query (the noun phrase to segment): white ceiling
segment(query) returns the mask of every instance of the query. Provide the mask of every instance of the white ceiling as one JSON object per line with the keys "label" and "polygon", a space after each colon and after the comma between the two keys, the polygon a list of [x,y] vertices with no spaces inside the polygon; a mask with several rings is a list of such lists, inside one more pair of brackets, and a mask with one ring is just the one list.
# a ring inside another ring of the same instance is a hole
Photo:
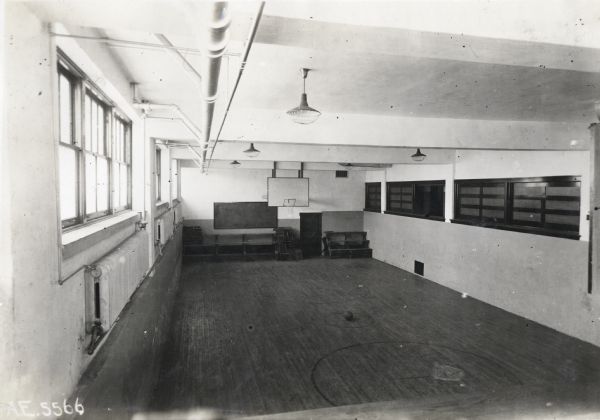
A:
{"label": "white ceiling", "polygon": [[[600,2],[576,1],[475,1],[272,1],[267,3],[247,65],[220,141],[242,140],[271,143],[270,158],[290,159],[282,143],[368,146],[557,149],[586,148],[588,124],[593,121],[593,103],[600,95]],[[44,20],[66,23],[71,33],[104,35],[114,38],[156,43],[155,33],[164,33],[175,45],[202,50],[203,2],[86,2],[30,2],[30,8]],[[128,79],[139,84],[139,97],[152,102],[176,104],[201,127],[201,101],[197,86],[178,61],[164,50],[111,44],[105,45]],[[225,105],[240,64],[240,55],[258,2],[231,2],[231,40],[221,70],[220,93],[213,127],[220,125]],[[297,105],[301,90],[300,67],[312,68],[307,81],[308,102],[324,114],[312,126],[299,126],[288,121],[284,111]],[[191,134],[169,121],[155,121],[153,134],[160,138],[191,139]],[[183,55],[199,70],[201,54],[186,51]],[[222,149],[219,159],[237,158],[232,148]],[[83,48],[92,41],[79,41]]]}

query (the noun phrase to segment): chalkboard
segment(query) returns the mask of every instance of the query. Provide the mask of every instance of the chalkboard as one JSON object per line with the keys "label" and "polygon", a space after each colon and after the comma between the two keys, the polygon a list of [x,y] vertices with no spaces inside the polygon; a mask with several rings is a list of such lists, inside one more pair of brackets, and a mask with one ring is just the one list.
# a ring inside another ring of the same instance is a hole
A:
{"label": "chalkboard", "polygon": [[214,229],[241,229],[264,228],[277,228],[277,207],[269,207],[267,202],[245,202],[223,203],[214,202]]}

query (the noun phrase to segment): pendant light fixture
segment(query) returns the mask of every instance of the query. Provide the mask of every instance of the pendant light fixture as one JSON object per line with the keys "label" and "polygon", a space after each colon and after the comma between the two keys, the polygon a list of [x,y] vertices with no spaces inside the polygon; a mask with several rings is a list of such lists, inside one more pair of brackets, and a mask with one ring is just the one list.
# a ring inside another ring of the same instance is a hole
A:
{"label": "pendant light fixture", "polygon": [[250,146],[247,150],[244,150],[244,152],[248,157],[252,158],[257,157],[260,153],[260,151],[254,148],[254,144],[252,142]]}
{"label": "pendant light fixture", "polygon": [[302,68],[303,86],[303,92],[301,95],[300,105],[294,108],[287,111],[287,115],[296,123],[303,124],[309,124],[315,122],[321,114],[319,111],[309,106],[307,100],[307,95],[305,89],[307,75],[310,69]]}
{"label": "pendant light fixture", "polygon": [[424,160],[426,156],[426,155],[421,152],[419,147],[417,150],[411,157],[413,161],[420,162]]}
{"label": "pendant light fixture", "polygon": [[231,167],[236,168],[241,166],[241,163],[239,161],[235,160],[230,163]]}

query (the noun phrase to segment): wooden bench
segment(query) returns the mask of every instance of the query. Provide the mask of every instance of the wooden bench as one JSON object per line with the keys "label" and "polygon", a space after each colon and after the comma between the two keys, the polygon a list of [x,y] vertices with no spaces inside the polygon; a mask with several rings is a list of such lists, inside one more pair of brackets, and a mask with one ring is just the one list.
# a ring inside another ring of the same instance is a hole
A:
{"label": "wooden bench", "polygon": [[276,246],[275,235],[272,233],[260,233],[255,234],[234,234],[202,235],[201,240],[184,240],[184,255],[189,256],[209,256],[213,257],[238,256],[274,256]]}
{"label": "wooden bench", "polygon": [[372,249],[369,248],[369,240],[366,239],[368,233],[364,232],[335,232],[329,231],[325,233],[325,238],[326,252],[331,258],[344,257],[354,258],[355,257],[361,257],[372,258]]}

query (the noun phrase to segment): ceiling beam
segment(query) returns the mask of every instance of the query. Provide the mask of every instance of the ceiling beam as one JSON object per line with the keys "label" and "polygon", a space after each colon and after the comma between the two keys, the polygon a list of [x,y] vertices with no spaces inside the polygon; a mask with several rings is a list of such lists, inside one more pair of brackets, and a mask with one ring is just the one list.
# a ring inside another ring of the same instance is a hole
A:
{"label": "ceiling beam", "polygon": [[[273,144],[266,143],[254,144],[260,151],[260,155],[255,159],[251,159],[242,152],[249,144],[242,142],[220,142],[219,147],[215,150],[214,159],[228,161],[237,160],[242,162],[247,161],[307,162],[338,163],[374,163],[378,164],[385,163],[389,164],[398,163],[414,163],[410,157],[416,150],[411,148],[385,148],[334,146]],[[427,156],[425,164],[437,164],[452,163],[455,153],[451,150],[438,149],[434,150],[422,149]],[[171,148],[172,157],[176,159],[189,159],[193,156],[187,146],[181,147],[176,146]]]}
{"label": "ceiling beam", "polygon": [[398,117],[357,114],[342,114],[336,115],[325,113],[321,116],[318,123],[307,125],[293,124],[282,110],[237,108],[231,112],[222,137],[235,140],[289,143],[353,145],[398,147],[495,149],[516,150],[587,150],[589,146],[589,135],[587,124],[554,122],[486,120],[439,118]]}
{"label": "ceiling beam", "polygon": [[265,16],[256,38],[256,43],[274,44],[316,50],[362,55],[378,54],[429,58],[467,62],[497,64],[542,68],[549,68],[597,73],[600,60],[600,50],[591,48],[473,36],[468,35],[381,27],[374,27],[272,16]]}

